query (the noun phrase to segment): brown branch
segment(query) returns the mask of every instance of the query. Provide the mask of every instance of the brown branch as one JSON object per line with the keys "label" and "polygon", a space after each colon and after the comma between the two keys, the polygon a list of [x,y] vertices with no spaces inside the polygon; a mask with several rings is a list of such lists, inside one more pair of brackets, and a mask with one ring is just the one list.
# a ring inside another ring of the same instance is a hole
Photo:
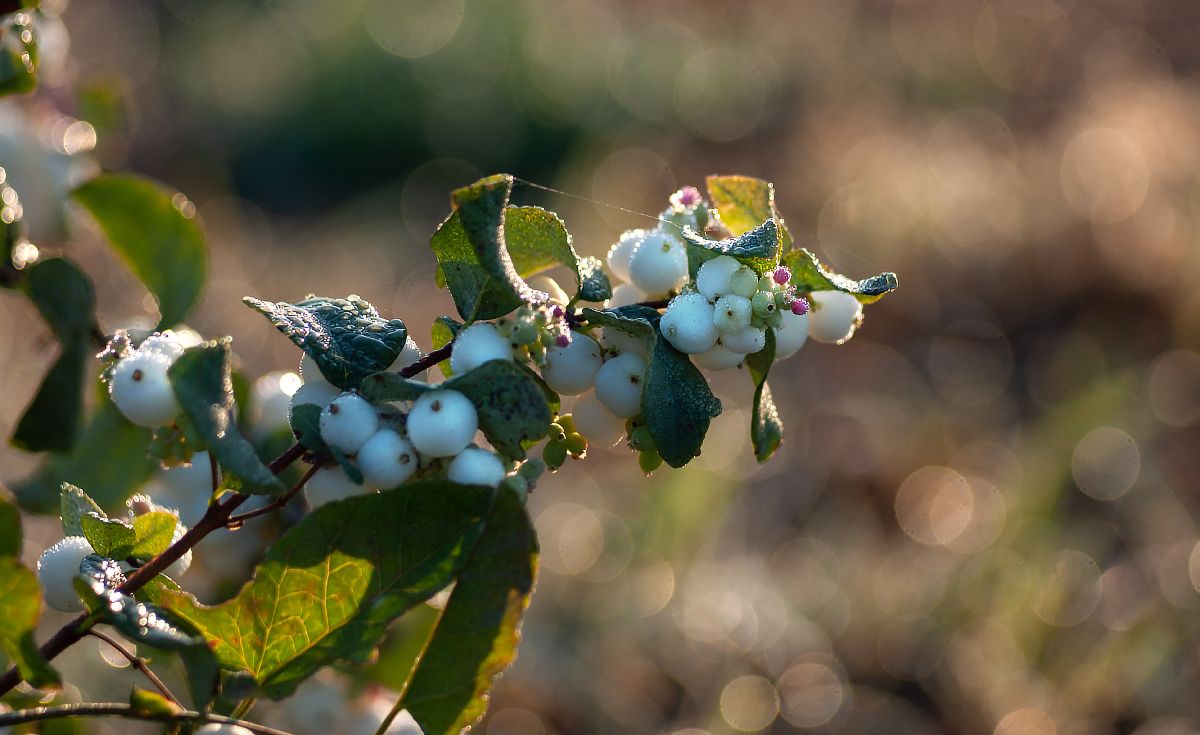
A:
{"label": "brown branch", "polygon": [[117,640],[93,628],[89,630],[88,634],[106,643],[115,650],[148,679],[155,688],[165,697],[176,705],[182,708],[182,704],[159,677],[152,671],[146,661],[126,648]]}
{"label": "brown branch", "polygon": [[407,367],[398,372],[403,377],[410,378],[418,374],[427,369],[436,365],[449,357],[451,353],[453,344],[453,339],[449,343],[429,353]]}
{"label": "brown branch", "polygon": [[64,718],[87,717],[107,717],[178,724],[192,723],[197,724],[213,723],[238,726],[258,735],[291,735],[285,731],[243,720],[214,714],[183,710],[173,713],[140,711],[125,703],[85,703],[45,707],[37,707],[0,714],[0,728],[31,722]]}

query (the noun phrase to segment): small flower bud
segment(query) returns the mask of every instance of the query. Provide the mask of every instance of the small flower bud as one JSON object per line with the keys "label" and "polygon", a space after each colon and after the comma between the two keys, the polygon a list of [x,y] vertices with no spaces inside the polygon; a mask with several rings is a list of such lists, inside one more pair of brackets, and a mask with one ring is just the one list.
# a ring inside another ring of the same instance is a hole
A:
{"label": "small flower bud", "polygon": [[773,275],[774,281],[780,285],[786,284],[791,279],[791,270],[786,266],[780,266],[774,271]]}

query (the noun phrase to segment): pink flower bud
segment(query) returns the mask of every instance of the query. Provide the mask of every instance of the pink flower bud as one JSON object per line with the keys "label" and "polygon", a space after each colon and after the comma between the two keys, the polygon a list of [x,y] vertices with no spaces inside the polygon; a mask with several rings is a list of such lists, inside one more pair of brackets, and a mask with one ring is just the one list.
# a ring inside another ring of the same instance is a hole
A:
{"label": "pink flower bud", "polygon": [[680,190],[679,199],[680,204],[687,208],[693,207],[699,204],[702,198],[700,192],[695,187],[689,186],[685,186]]}
{"label": "pink flower bud", "polygon": [[567,348],[571,343],[571,338],[569,334],[565,333],[556,336],[555,341],[556,345],[561,348]]}
{"label": "pink flower bud", "polygon": [[809,312],[809,302],[804,298],[796,298],[791,304],[791,310],[794,315],[803,315]]}
{"label": "pink flower bud", "polygon": [[775,282],[781,285],[785,284],[790,280],[791,276],[790,269],[786,266],[780,266],[773,272],[773,278]]}
{"label": "pink flower bud", "polygon": [[557,319],[562,319],[565,313],[561,306],[555,305],[552,310],[552,316]]}

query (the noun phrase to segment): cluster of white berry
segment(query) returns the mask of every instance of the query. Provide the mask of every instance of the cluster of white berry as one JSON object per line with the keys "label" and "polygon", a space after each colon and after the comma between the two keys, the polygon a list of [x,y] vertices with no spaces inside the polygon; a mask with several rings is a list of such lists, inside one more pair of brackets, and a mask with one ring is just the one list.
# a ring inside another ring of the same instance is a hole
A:
{"label": "cluster of white berry", "polygon": [[126,334],[120,334],[114,339],[103,357],[116,359],[108,376],[108,391],[114,403],[124,416],[134,423],[144,427],[157,428],[173,423],[181,411],[170,383],[167,372],[173,363],[185,350],[201,341],[198,334],[188,329],[151,334],[133,349]]}
{"label": "cluster of white berry", "polygon": [[[315,361],[306,355],[299,366],[304,383],[292,396],[292,407],[311,403],[321,408],[319,431],[324,443],[345,455],[362,476],[361,484],[338,464],[318,469],[307,482],[304,493],[313,507],[361,493],[398,487],[424,467],[439,464],[450,481],[497,487],[508,474],[509,469],[498,455],[475,445],[479,422],[474,405],[466,396],[454,390],[440,389],[425,393],[409,405],[398,403],[373,404],[356,392],[341,392],[324,379]],[[452,362],[454,373],[466,372],[490,359],[512,359],[512,348],[493,325],[480,323],[462,331],[459,341],[470,334],[465,351],[455,350]],[[415,363],[422,355],[411,338],[389,370],[397,372]]]}

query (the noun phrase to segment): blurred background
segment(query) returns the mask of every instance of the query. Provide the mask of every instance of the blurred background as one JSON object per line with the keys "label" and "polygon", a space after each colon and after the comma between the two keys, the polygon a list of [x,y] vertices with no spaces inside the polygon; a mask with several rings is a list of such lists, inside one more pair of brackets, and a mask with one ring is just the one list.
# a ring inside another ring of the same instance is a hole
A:
{"label": "blurred background", "polygon": [[[517,663],[497,684],[482,732],[492,735],[723,735],[752,732],[1044,735],[1200,734],[1200,288],[1200,4],[1183,0],[766,0],[746,3],[543,0],[162,0],[46,0],[40,92],[0,106],[0,155],[40,248],[68,252],[96,279],[104,329],[155,322],[143,290],[81,218],[61,215],[64,189],[97,168],[138,170],[188,193],[209,237],[212,277],[190,326],[209,336],[230,334],[247,375],[295,370],[296,350],[239,300],[356,293],[409,323],[426,349],[430,320],[454,307],[434,286],[428,236],[449,210],[448,190],[500,170],[577,195],[652,214],[672,191],[712,173],[742,173],[775,181],[779,205],[797,239],[847,276],[897,271],[901,288],[867,310],[865,325],[846,346],[810,345],[771,374],[787,433],[781,451],[764,467],[754,464],[747,433],[752,382],[736,371],[714,381],[726,407],[697,462],[644,480],[628,450],[599,451],[542,483],[528,503],[542,541],[542,570]],[[348,733],[401,683],[433,611],[421,609],[397,625],[374,665],[324,675],[289,709],[262,705],[250,716],[304,733]],[[25,300],[0,294],[0,428],[7,436],[54,356],[53,339]],[[559,211],[583,254],[602,255],[620,232],[649,220],[590,202],[521,186],[515,200]],[[246,542],[202,545],[184,584],[214,599],[233,592],[279,520],[232,534]],[[105,669],[92,641],[59,660],[82,689],[61,696],[123,699],[135,674]],[[27,522],[29,560],[60,534],[55,518]],[[9,484],[32,471],[35,458],[1,448],[0,479]],[[89,732],[133,732],[125,723],[89,723]],[[322,720],[298,702],[329,702]]]}

